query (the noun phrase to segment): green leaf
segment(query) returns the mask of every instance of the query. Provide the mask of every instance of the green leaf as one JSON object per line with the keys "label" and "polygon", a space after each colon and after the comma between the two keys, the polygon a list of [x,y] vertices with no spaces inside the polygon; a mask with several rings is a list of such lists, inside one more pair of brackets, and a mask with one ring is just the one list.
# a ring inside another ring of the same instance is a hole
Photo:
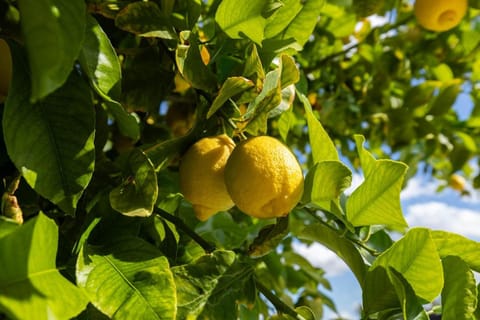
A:
{"label": "green leaf", "polygon": [[448,82],[454,79],[454,75],[452,69],[447,65],[448,64],[442,63],[433,68],[433,73],[438,80],[444,82]]}
{"label": "green leaf", "polygon": [[281,85],[280,81],[281,77],[281,66],[267,73],[262,90],[255,100],[249,104],[245,117],[250,118],[250,121],[245,129],[253,135],[264,134],[266,133],[268,116],[270,111],[277,107],[281,102]]}
{"label": "green leaf", "polygon": [[391,310],[400,309],[401,306],[399,298],[387,271],[387,269],[383,267],[375,267],[367,272],[365,278],[362,295],[364,312],[368,315],[376,313],[385,310]]}
{"label": "green leaf", "polygon": [[362,169],[364,176],[367,176],[375,170],[376,164],[376,160],[372,154],[367,150],[364,147],[365,138],[361,135],[354,135],[354,139],[356,143],[357,152],[359,156]]}
{"label": "green leaf", "polygon": [[388,268],[388,275],[393,285],[399,299],[404,320],[430,320],[421,303],[416,296],[411,286],[403,276],[393,268]]}
{"label": "green leaf", "polygon": [[119,59],[108,37],[96,20],[91,16],[87,14],[87,25],[85,38],[82,49],[80,53],[79,60],[83,70],[89,78],[93,88],[104,100],[108,110],[114,117],[121,133],[126,136],[136,140],[139,138],[140,130],[137,120],[133,115],[128,114],[121,104],[117,102],[120,98],[121,70]]}
{"label": "green leaf", "polygon": [[455,256],[449,256],[442,259],[445,282],[441,295],[442,307],[442,320],[469,320],[474,319],[474,314],[477,304],[477,289],[474,276],[468,265],[460,258]]}
{"label": "green leaf", "polygon": [[20,225],[11,219],[5,218],[7,217],[0,216],[0,238],[9,234],[16,230]]}
{"label": "green leaf", "polygon": [[85,24],[85,14],[86,9],[84,0],[18,0],[21,17],[21,25],[26,47],[28,52],[28,58],[32,76],[31,79],[24,79],[31,84],[30,100],[34,102],[50,94],[64,84],[73,68],[74,62],[78,56],[84,36]]}
{"label": "green leaf", "polygon": [[194,33],[187,31],[182,31],[180,34],[180,40],[181,42],[178,46],[176,52],[176,61],[178,69],[184,78],[195,88],[201,89],[209,92],[216,90],[216,75],[206,66],[205,66],[201,58],[197,40]]}
{"label": "green leaf", "polygon": [[295,61],[291,56],[282,53],[281,58],[281,81],[280,79],[281,84],[281,88],[284,89],[289,86],[296,83],[300,80],[300,73]]}
{"label": "green leaf", "polygon": [[251,264],[243,262],[236,261],[220,278],[215,288],[211,294],[199,318],[215,320],[217,319],[234,320],[239,319],[238,314],[239,304],[243,304],[250,308],[254,306],[258,295],[257,290],[255,285],[254,270]]}
{"label": "green leaf", "polygon": [[356,135],[355,139],[357,143],[357,147],[365,177],[365,181],[354,191],[348,199],[346,206],[348,220],[355,226],[361,226],[381,224],[398,227],[406,227],[407,225],[402,213],[400,201],[400,194],[405,176],[408,168],[404,163],[391,160],[375,160],[373,156],[363,148],[364,137]]}
{"label": "green leaf", "polygon": [[117,55],[107,35],[103,30],[94,17],[88,14],[86,20],[87,24],[84,42],[79,56],[79,60],[83,70],[84,70],[94,86],[95,90],[107,95],[116,101],[120,99],[121,66]]}
{"label": "green leaf", "polygon": [[226,251],[218,250],[210,254],[202,256],[191,264],[173,267],[171,268],[173,273],[176,285],[178,302],[177,319],[184,319],[190,317],[194,317],[201,313],[207,301],[218,283],[219,279],[235,261],[235,254],[231,251]]}
{"label": "green leaf", "polygon": [[340,257],[350,268],[357,279],[361,287],[363,287],[367,268],[362,257],[356,247],[348,240],[329,228],[319,223],[315,223],[304,228],[304,230],[298,235],[299,239],[304,239],[318,242],[324,245]]}
{"label": "green leaf", "polygon": [[78,286],[84,289],[90,300],[95,307],[113,319],[161,319],[170,320],[175,319],[176,309],[176,300],[175,285],[168,261],[158,249],[141,239],[132,237],[123,237],[102,246],[84,246],[78,257],[76,274]]}
{"label": "green leaf", "polygon": [[207,119],[211,117],[216,111],[220,109],[227,100],[236,95],[254,86],[254,83],[250,80],[246,78],[242,77],[231,77],[226,79],[219,91],[210,108],[207,114]]}
{"label": "green leaf", "polygon": [[313,112],[309,101],[307,97],[297,90],[297,95],[304,106],[307,122],[309,133],[309,138],[310,144],[312,151],[313,162],[316,163],[322,161],[330,161],[328,160],[338,161],[339,159],[338,152],[334,144],[320,122],[315,116]]}
{"label": "green leaf", "polygon": [[41,195],[56,204],[67,213],[73,215],[78,201],[91,178],[94,168],[94,139],[95,117],[94,108],[89,87],[78,73],[74,71],[63,86],[43,100],[35,104],[31,104],[28,99],[30,90],[28,78],[29,70],[20,48],[12,45],[15,70],[9,95],[5,107],[3,118],[3,127],[6,146],[10,157],[31,187]]}
{"label": "green leaf", "polygon": [[244,67],[243,75],[246,77],[251,77],[254,75],[261,81],[263,81],[265,77],[265,73],[256,45],[252,43],[247,49],[245,62]]}
{"label": "green leaf", "polygon": [[288,224],[288,217],[281,217],[283,218],[278,218],[276,223],[267,225],[260,230],[257,236],[253,241],[249,247],[248,252],[249,256],[254,258],[258,258],[263,256],[269,253],[273,250],[275,250],[282,240],[285,238],[289,231]]}
{"label": "green leaf", "polygon": [[428,113],[435,116],[440,116],[445,114],[451,109],[457,98],[461,90],[461,86],[458,84],[454,84],[446,87],[442,89],[438,95],[433,101],[432,105]]}
{"label": "green leaf", "polygon": [[413,228],[404,237],[399,240],[377,258],[372,265],[372,269],[380,266],[387,269],[391,267],[400,273],[408,282],[412,287],[417,296],[429,302],[436,298],[440,293],[444,284],[443,277],[443,271],[439,256],[437,252],[435,244],[428,229],[420,228]]}
{"label": "green leaf", "polygon": [[265,38],[269,39],[274,37],[278,35],[288,27],[303,8],[302,1],[298,0],[283,0],[284,5],[276,11],[273,15],[268,18],[266,27],[265,28]]}
{"label": "green leaf", "polygon": [[258,44],[260,44],[264,38],[264,31],[267,21],[263,14],[265,9],[269,3],[269,0],[253,0],[249,1],[223,0],[220,4],[215,15],[215,20],[223,31],[230,37],[234,39],[241,39],[246,37]]}
{"label": "green leaf", "polygon": [[480,243],[457,234],[444,231],[431,231],[432,238],[435,243],[438,253],[442,259],[448,256],[457,256],[467,263],[469,267],[477,272],[480,272]]}
{"label": "green leaf", "polygon": [[325,2],[325,0],[310,0],[306,1],[296,0],[284,0],[284,5],[269,18],[265,30],[265,38],[274,38],[284,40],[293,38],[301,47],[305,44],[316,26],[318,17]]}
{"label": "green leaf", "polygon": [[302,202],[307,203],[312,203],[326,209],[330,206],[330,201],[338,199],[343,191],[351,185],[352,178],[352,174],[349,168],[339,161],[322,161],[317,163],[309,170],[305,179],[305,190],[303,196]]}
{"label": "green leaf", "polygon": [[370,175],[366,176],[364,181],[351,195],[347,201],[346,208],[347,219],[355,226],[382,225],[387,225],[402,228],[407,226],[401,209],[400,198],[400,194],[405,176],[407,171],[407,166],[403,163],[391,160],[378,160]]}
{"label": "green leaf", "polygon": [[152,2],[146,2],[143,1],[139,2],[133,2],[125,7],[116,15],[115,24],[118,28],[145,37],[156,37],[169,40],[176,40],[177,36],[175,30],[171,24],[167,15],[162,12],[156,3]]}
{"label": "green leaf", "polygon": [[69,319],[80,313],[86,306],[88,302],[86,296],[73,284],[61,275],[56,266],[56,260],[58,240],[58,229],[54,221],[40,213],[37,217],[33,218],[14,231],[0,239],[0,293],[0,313],[5,313],[9,318],[16,319]]}
{"label": "green leaf", "polygon": [[151,215],[158,196],[158,189],[157,178],[154,166],[148,157],[140,149],[135,149],[130,156],[128,160],[128,164],[126,170],[126,178],[123,183],[111,191],[109,197],[112,208],[127,216],[135,216],[146,217]]}

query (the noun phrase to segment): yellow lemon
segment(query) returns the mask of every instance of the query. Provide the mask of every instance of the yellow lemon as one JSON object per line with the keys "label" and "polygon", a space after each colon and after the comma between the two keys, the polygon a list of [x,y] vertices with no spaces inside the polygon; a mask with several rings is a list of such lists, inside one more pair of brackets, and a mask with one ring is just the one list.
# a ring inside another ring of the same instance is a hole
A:
{"label": "yellow lemon", "polygon": [[465,190],[466,180],[464,177],[457,174],[452,174],[454,175],[451,175],[449,180],[449,184],[451,187],[452,188],[459,191],[463,191]]}
{"label": "yellow lemon", "polygon": [[235,143],[226,135],[221,135],[217,136],[204,138],[198,141],[189,148],[181,160],[179,169],[180,175],[180,187],[185,199],[191,202],[196,216],[199,220],[204,221],[217,212],[230,209],[234,204],[227,191],[224,180],[224,171],[226,162],[235,146]]}
{"label": "yellow lemon", "polygon": [[439,32],[446,31],[453,28],[459,24],[467,12],[468,4],[468,0],[416,0],[414,7],[414,12],[418,22],[422,26],[426,29]]}
{"label": "yellow lemon", "polygon": [[259,136],[242,141],[236,146],[229,159],[225,168],[225,181],[228,191],[236,206],[245,213],[251,216],[259,218],[271,218],[285,216],[294,208],[302,196],[304,185],[304,177],[299,163],[289,148],[275,138],[267,136]]}
{"label": "yellow lemon", "polygon": [[0,104],[4,101],[8,93],[12,75],[12,59],[9,46],[5,40],[0,39]]}

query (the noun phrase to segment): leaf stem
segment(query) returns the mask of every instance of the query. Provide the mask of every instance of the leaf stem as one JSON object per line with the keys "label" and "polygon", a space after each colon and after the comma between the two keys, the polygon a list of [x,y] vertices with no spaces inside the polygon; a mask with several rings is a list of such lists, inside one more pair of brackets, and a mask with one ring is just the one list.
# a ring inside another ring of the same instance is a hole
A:
{"label": "leaf stem", "polygon": [[210,253],[215,251],[216,247],[207,241],[183,222],[183,220],[160,209],[156,208],[154,211],[157,215],[172,223],[186,234],[199,245],[203,248],[206,253]]}
{"label": "leaf stem", "polygon": [[266,297],[274,306],[278,312],[286,314],[291,316],[296,319],[301,320],[305,320],[305,318],[299,314],[293,309],[284,302],[281,300],[266,287],[257,279],[255,279],[255,282],[256,286],[260,293]]}
{"label": "leaf stem", "polygon": [[351,241],[368,252],[370,254],[373,256],[377,256],[381,254],[380,253],[374,249],[371,248],[366,245],[361,241],[351,236],[347,229],[343,230],[338,229],[329,224],[325,221],[316,215],[314,211],[310,210],[306,209],[316,220],[324,225],[333,231],[337,233],[341,233],[341,236]]}

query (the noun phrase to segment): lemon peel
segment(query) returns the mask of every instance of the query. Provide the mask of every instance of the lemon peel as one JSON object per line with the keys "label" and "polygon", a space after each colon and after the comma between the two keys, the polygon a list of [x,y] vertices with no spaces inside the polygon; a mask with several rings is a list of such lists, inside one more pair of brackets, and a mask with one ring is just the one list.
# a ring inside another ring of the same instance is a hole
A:
{"label": "lemon peel", "polygon": [[416,0],[414,6],[414,13],[419,24],[428,30],[440,32],[450,30],[458,25],[466,14],[468,7],[468,0],[458,0],[454,1],[448,0]]}
{"label": "lemon peel", "polygon": [[180,176],[180,189],[186,200],[191,202],[196,216],[199,220],[204,221],[219,211],[229,210],[234,204],[227,191],[224,180],[224,171],[226,162],[235,146],[233,140],[226,135],[218,135],[218,136],[202,138],[190,147],[181,159],[179,170]]}
{"label": "lemon peel", "polygon": [[245,213],[256,218],[272,218],[286,216],[296,205],[303,195],[304,177],[300,166],[296,158],[287,146],[271,136],[259,136],[242,141],[236,146],[227,162],[225,169],[225,181],[228,192],[236,206]]}

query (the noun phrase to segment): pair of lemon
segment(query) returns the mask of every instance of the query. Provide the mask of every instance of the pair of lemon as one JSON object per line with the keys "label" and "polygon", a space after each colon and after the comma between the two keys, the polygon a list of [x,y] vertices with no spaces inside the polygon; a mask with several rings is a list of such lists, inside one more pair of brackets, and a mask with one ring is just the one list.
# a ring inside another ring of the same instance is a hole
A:
{"label": "pair of lemon", "polygon": [[236,145],[231,138],[225,134],[201,139],[191,146],[182,158],[180,165],[180,186],[185,199],[191,202],[197,218],[203,221],[218,212],[228,210],[235,205],[243,212],[251,216],[259,218],[271,218],[285,216],[292,210],[299,201],[303,192],[304,180],[301,168],[296,158],[287,146],[271,136],[260,136],[247,139]]}

